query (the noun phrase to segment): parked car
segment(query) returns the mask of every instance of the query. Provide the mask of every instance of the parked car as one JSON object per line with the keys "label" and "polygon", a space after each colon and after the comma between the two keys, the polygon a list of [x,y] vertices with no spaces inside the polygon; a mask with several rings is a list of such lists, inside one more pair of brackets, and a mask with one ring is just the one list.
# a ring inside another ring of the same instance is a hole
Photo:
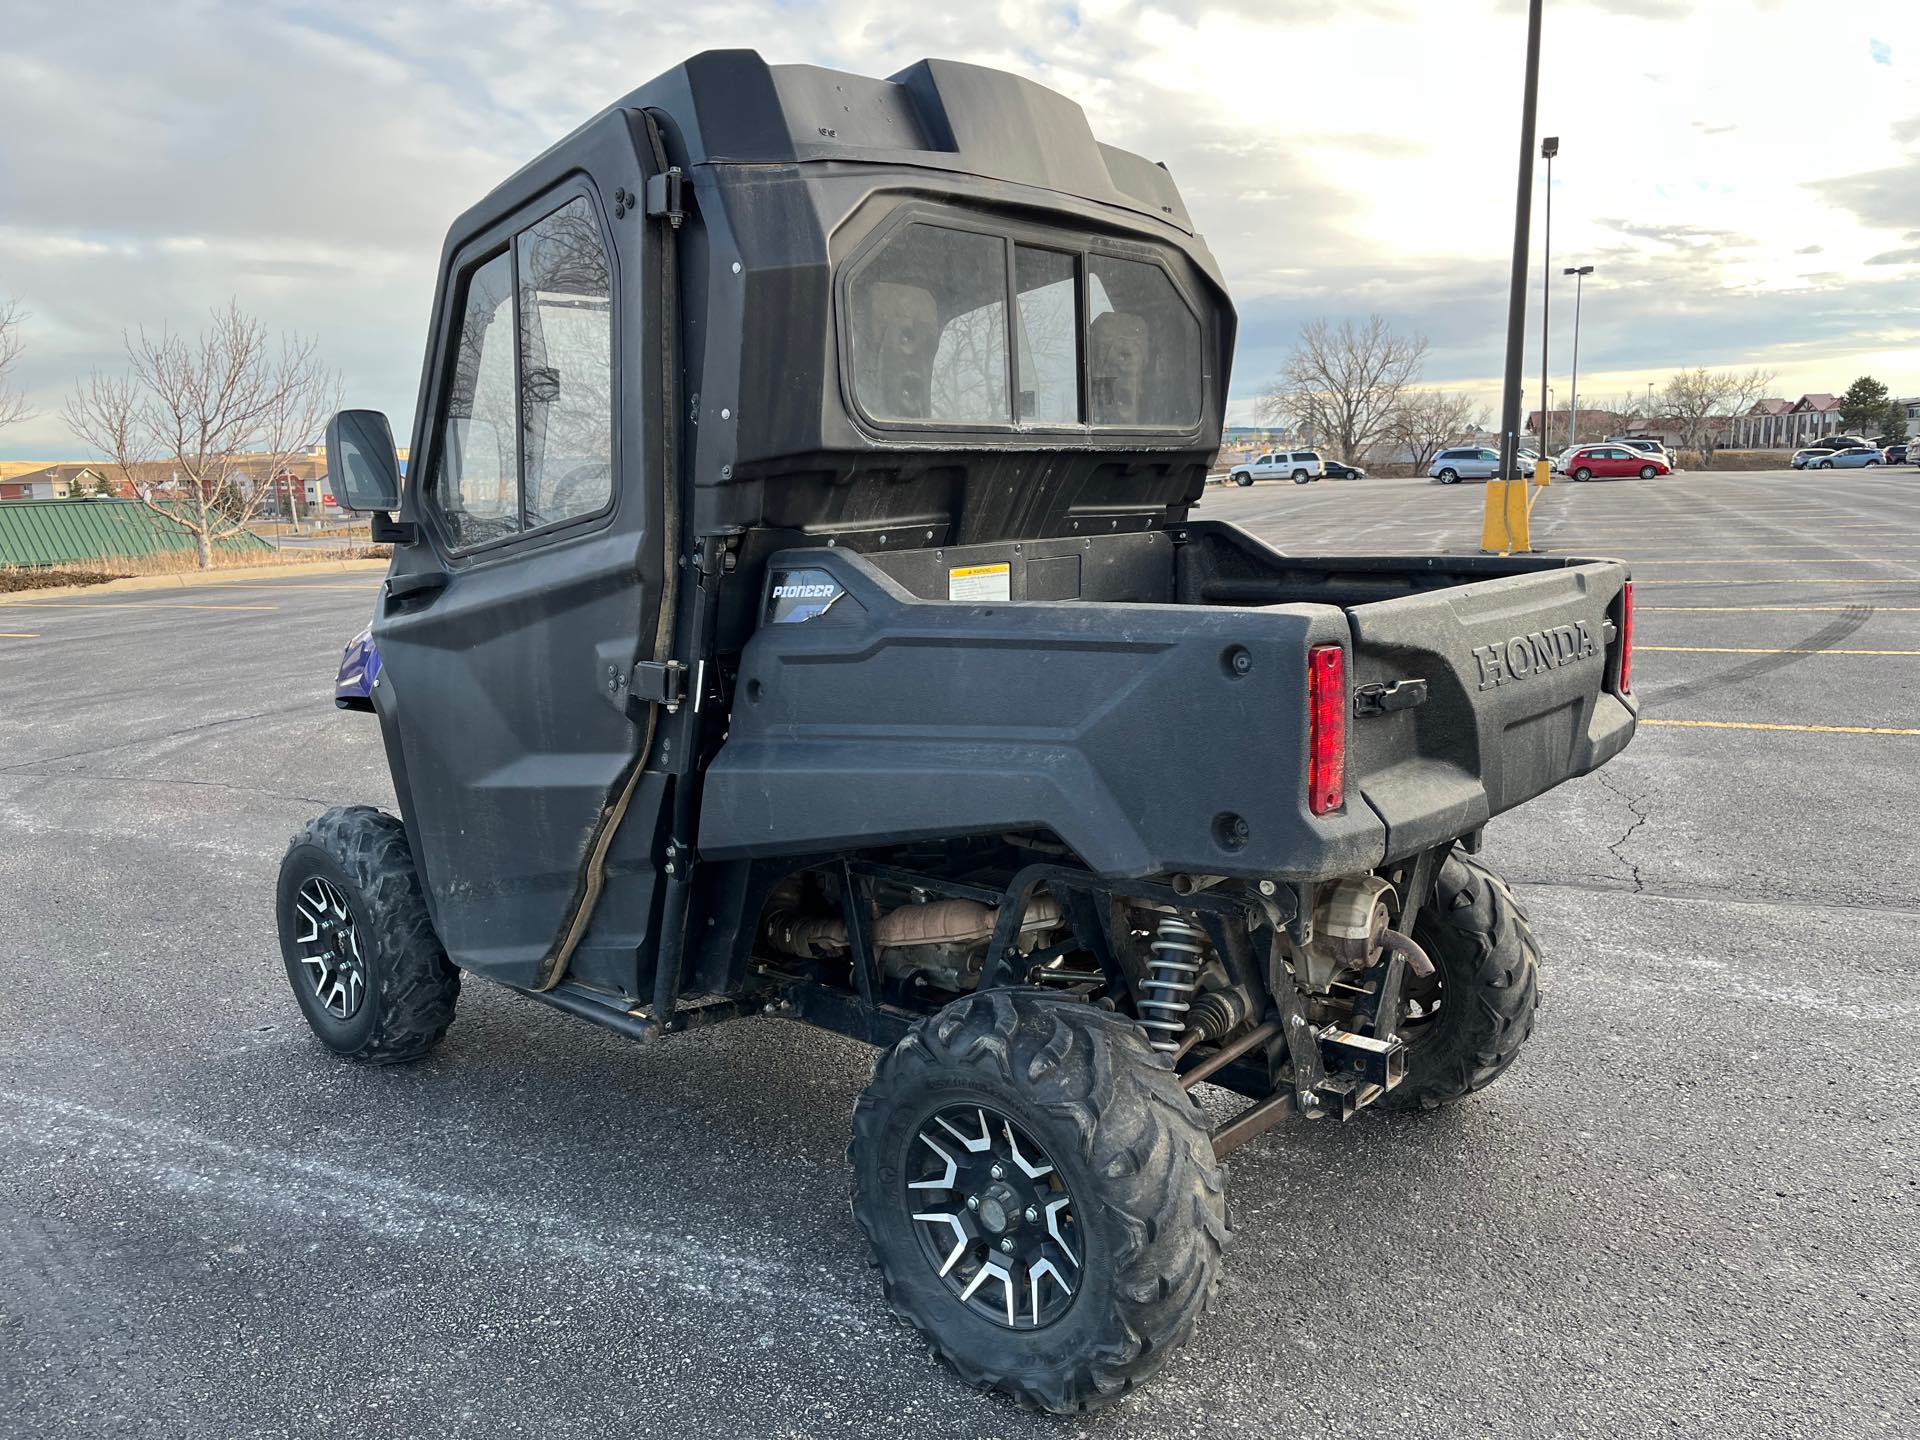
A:
{"label": "parked car", "polygon": [[1796,452],[1790,462],[1791,469],[1800,470],[1808,468],[1817,461],[1834,453],[1832,449],[1825,447],[1807,447]]}
{"label": "parked car", "polygon": [[1834,451],[1819,458],[1812,463],[1812,468],[1821,469],[1877,467],[1884,463],[1884,457],[1879,448],[1871,445],[1861,444]]}
{"label": "parked car", "polygon": [[1907,463],[1910,453],[1909,446],[1906,442],[1896,442],[1885,447],[1884,452],[1885,461],[1889,464],[1902,464]]}
{"label": "parked car", "polygon": [[1661,440],[1651,437],[1616,436],[1604,438],[1603,444],[1622,446],[1643,453],[1650,454],[1666,462],[1671,467],[1673,460],[1672,454]]}
{"label": "parked car", "polygon": [[1310,450],[1268,452],[1245,464],[1233,467],[1229,478],[1238,485],[1249,486],[1257,479],[1291,478],[1295,483],[1304,484],[1320,478],[1323,472],[1323,462],[1320,453]]}
{"label": "parked car", "polygon": [[1647,479],[1671,474],[1671,465],[1663,457],[1622,444],[1609,443],[1578,447],[1567,453],[1562,462],[1566,472],[1576,481],[1634,476]]}
{"label": "parked car", "polygon": [[1365,478],[1367,472],[1361,467],[1349,464],[1341,460],[1327,459],[1323,461],[1323,474],[1325,478],[1342,479],[1354,479]]}
{"label": "parked car", "polygon": [[1497,450],[1484,447],[1457,447],[1443,450],[1436,456],[1429,469],[1429,476],[1445,484],[1454,484],[1463,479],[1491,479],[1498,473],[1499,457]]}
{"label": "parked car", "polygon": [[1832,451],[1837,451],[1868,446],[1871,442],[1862,436],[1852,435],[1830,435],[1820,437],[1810,444],[1810,448],[1826,449]]}

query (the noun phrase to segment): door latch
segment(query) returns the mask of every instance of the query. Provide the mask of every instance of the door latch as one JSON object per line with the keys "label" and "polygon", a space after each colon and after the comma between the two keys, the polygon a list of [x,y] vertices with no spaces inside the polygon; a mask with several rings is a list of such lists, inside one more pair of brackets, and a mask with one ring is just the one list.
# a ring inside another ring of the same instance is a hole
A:
{"label": "door latch", "polygon": [[1428,684],[1424,678],[1411,678],[1397,681],[1390,684],[1375,682],[1360,687],[1354,692],[1353,711],[1356,716],[1368,716],[1412,708],[1425,702],[1428,697]]}

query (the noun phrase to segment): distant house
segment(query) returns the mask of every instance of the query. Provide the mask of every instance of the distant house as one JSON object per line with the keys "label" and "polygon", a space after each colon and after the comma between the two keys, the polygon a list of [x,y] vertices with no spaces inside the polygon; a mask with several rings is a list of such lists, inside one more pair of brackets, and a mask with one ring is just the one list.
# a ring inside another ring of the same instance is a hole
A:
{"label": "distant house", "polygon": [[[1620,432],[1627,419],[1611,410],[1586,409],[1578,412],[1575,442],[1597,440]],[[1545,437],[1548,447],[1556,450],[1568,444],[1568,409],[1548,411]],[[1541,436],[1541,411],[1536,410],[1529,412],[1526,424],[1528,434],[1537,438]]]}
{"label": "distant house", "polygon": [[1732,441],[1735,448],[1766,450],[1797,449],[1824,435],[1838,432],[1842,427],[1839,397],[1828,393],[1811,393],[1791,402],[1777,398],[1759,401],[1745,414],[1733,420]]}
{"label": "distant house", "polygon": [[101,483],[108,478],[104,470],[83,463],[61,462],[28,467],[27,462],[6,462],[0,469],[0,501],[68,499],[75,494],[90,495],[98,493]]}

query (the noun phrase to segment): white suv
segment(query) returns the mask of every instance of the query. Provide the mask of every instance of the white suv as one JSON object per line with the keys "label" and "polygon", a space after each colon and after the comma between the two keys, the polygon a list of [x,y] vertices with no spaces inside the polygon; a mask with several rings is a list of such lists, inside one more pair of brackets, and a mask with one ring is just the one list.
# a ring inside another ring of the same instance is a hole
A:
{"label": "white suv", "polygon": [[1323,477],[1323,462],[1320,453],[1309,450],[1271,452],[1259,456],[1251,462],[1233,467],[1229,477],[1233,483],[1249,487],[1255,480],[1288,477],[1298,484],[1305,484]]}

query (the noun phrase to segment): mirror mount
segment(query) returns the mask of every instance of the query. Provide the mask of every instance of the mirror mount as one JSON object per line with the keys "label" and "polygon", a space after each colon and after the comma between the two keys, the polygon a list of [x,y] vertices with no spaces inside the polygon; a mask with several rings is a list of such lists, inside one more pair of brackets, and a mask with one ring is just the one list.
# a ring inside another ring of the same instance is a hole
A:
{"label": "mirror mount", "polygon": [[389,422],[382,412],[367,410],[346,410],[336,413],[327,426],[325,440],[329,478],[338,504],[351,511],[372,514],[372,538],[378,543],[413,544],[419,536],[415,523],[395,520],[392,514],[400,508],[401,484],[399,465]]}

